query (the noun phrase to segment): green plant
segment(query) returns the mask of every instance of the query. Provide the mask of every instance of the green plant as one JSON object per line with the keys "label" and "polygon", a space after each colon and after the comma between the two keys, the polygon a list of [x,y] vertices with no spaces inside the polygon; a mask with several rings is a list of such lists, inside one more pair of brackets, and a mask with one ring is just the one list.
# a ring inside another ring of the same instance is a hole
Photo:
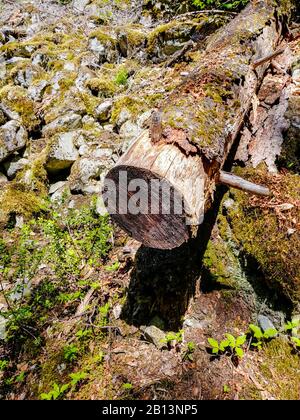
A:
{"label": "green plant", "polygon": [[52,390],[47,393],[43,393],[40,395],[40,399],[43,400],[56,400],[62,397],[67,390],[69,388],[70,384],[65,384],[60,386],[56,383],[55,382],[52,386]]}
{"label": "green plant", "polygon": [[291,340],[295,346],[297,350],[300,350],[300,339],[296,337],[291,337]]}
{"label": "green plant", "polygon": [[82,381],[86,379],[88,376],[86,372],[77,372],[69,375],[69,376],[71,379],[70,385],[73,387],[76,387],[77,384]]}
{"label": "green plant", "polygon": [[251,346],[256,348],[260,350],[262,347],[263,341],[266,340],[274,338],[278,335],[278,331],[277,330],[272,328],[268,329],[264,332],[262,331],[260,327],[250,323],[249,327],[249,331],[251,334],[254,339],[255,337],[255,342],[252,338],[251,342]]}
{"label": "green plant", "polygon": [[20,383],[24,382],[26,373],[25,372],[24,370],[23,372],[22,372],[15,377],[15,382],[20,382]]}
{"label": "green plant", "polygon": [[187,347],[183,355],[183,358],[181,359],[186,360],[193,361],[193,353],[194,353],[196,349],[196,345],[193,341],[187,343]]}
{"label": "green plant", "polygon": [[0,363],[0,371],[2,371],[6,370],[7,366],[8,368],[9,362],[8,360],[1,360]]}
{"label": "green plant", "polygon": [[72,362],[76,360],[78,358],[79,350],[75,345],[71,344],[72,345],[68,345],[63,348],[63,355],[64,359],[68,362]]}
{"label": "green plant", "polygon": [[92,330],[88,329],[84,330],[80,329],[82,330],[78,330],[75,335],[78,339],[83,341],[84,340],[90,338],[92,334]]}
{"label": "green plant", "polygon": [[208,342],[210,345],[212,349],[212,353],[216,355],[220,355],[224,353],[228,353],[233,356],[237,356],[237,357],[241,358],[244,356],[244,352],[242,348],[242,347],[246,341],[246,335],[242,335],[236,338],[232,335],[228,333],[225,334],[226,338],[226,339],[221,341],[220,343],[216,340],[212,338],[208,338]]}
{"label": "green plant", "polygon": [[129,391],[127,390],[131,390],[133,387],[131,383],[124,383],[122,386],[123,389]]}
{"label": "green plant", "polygon": [[117,271],[119,269],[120,265],[120,264],[117,260],[116,262],[109,266],[105,266],[105,270],[111,272]]}
{"label": "green plant", "polygon": [[225,393],[228,393],[232,390],[231,389],[227,384],[224,384],[223,389],[224,394]]}
{"label": "green plant", "polygon": [[167,344],[171,344],[172,342],[181,343],[183,340],[183,336],[184,330],[180,330],[180,331],[176,333],[172,332],[168,332],[163,340],[160,340],[163,342]]}
{"label": "green plant", "polygon": [[126,85],[128,80],[128,74],[126,70],[124,69],[120,69],[115,78],[115,82],[118,86],[122,85]]}
{"label": "green plant", "polygon": [[247,4],[249,0],[235,0],[231,1],[213,0],[194,0],[192,1],[193,5],[202,10],[203,9],[215,8],[231,10],[235,10],[239,9]]}
{"label": "green plant", "polygon": [[300,325],[300,319],[297,319],[289,321],[284,325],[284,330],[287,331],[292,331],[293,329],[297,329]]}

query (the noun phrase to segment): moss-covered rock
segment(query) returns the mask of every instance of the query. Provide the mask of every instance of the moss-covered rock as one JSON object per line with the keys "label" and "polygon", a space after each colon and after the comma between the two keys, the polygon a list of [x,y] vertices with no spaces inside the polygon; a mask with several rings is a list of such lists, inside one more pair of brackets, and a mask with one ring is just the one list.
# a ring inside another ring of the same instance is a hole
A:
{"label": "moss-covered rock", "polygon": [[300,188],[300,181],[299,176],[290,174],[282,175],[271,175],[266,173],[264,169],[245,169],[238,172],[243,176],[254,182],[266,185],[270,188],[273,194],[273,198],[257,198],[239,191],[231,192],[238,205],[228,210],[229,218],[233,233],[243,253],[251,258],[252,262],[262,271],[269,286],[295,303],[300,301],[300,265],[299,260],[300,238],[299,230],[300,210],[299,202]]}

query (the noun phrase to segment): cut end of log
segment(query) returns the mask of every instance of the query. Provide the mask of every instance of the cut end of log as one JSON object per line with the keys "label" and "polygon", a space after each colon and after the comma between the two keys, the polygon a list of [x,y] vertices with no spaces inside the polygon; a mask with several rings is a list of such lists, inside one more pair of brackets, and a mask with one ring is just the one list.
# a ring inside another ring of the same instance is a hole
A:
{"label": "cut end of log", "polygon": [[[162,179],[157,175],[150,171],[145,169],[127,166],[117,166],[110,171],[106,178],[106,185],[112,180],[112,188],[107,187],[104,191],[105,203],[113,221],[117,224],[131,236],[145,245],[152,248],[163,249],[172,249],[181,245],[189,239],[189,230],[185,218],[182,214],[183,204],[183,198],[179,192],[167,181]],[[166,191],[170,192],[169,196],[170,200],[166,200]],[[161,187],[156,188],[159,182]],[[113,185],[117,186],[115,191]]]}

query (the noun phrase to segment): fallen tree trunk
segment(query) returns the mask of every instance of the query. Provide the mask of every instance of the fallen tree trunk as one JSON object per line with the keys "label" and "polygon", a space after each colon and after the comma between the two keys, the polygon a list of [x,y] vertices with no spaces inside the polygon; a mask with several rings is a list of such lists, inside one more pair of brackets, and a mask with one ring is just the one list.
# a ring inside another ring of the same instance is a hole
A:
{"label": "fallen tree trunk", "polygon": [[[204,214],[211,205],[215,186],[220,177],[220,173],[231,147],[238,135],[250,110],[252,99],[261,83],[265,72],[270,63],[265,57],[270,57],[276,51],[282,35],[282,29],[291,12],[292,2],[285,1],[283,6],[271,0],[252,3],[225,27],[211,37],[195,71],[160,104],[159,117],[154,114],[152,126],[140,136],[107,175],[104,200],[113,219],[133,237],[150,247],[165,249],[175,248],[197,234],[197,229],[204,219]],[[259,62],[259,66],[252,65]]]}

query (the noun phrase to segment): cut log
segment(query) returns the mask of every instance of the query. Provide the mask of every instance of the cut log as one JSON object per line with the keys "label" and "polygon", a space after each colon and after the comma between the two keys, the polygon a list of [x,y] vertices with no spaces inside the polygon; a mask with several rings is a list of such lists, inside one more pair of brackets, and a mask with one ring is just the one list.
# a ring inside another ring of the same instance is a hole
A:
{"label": "cut log", "polygon": [[220,172],[251,108],[252,99],[261,83],[269,61],[253,70],[252,63],[277,51],[283,25],[278,21],[288,18],[287,13],[288,7],[282,7],[272,0],[253,2],[224,28],[220,30],[210,38],[206,49],[200,58],[198,68],[162,102],[159,111],[159,133],[155,133],[155,127],[142,133],[106,177],[104,200],[113,219],[126,231],[146,246],[163,249],[171,249],[179,246],[190,238],[197,235],[198,226],[203,222],[205,213],[212,204],[215,185],[219,182]]}

